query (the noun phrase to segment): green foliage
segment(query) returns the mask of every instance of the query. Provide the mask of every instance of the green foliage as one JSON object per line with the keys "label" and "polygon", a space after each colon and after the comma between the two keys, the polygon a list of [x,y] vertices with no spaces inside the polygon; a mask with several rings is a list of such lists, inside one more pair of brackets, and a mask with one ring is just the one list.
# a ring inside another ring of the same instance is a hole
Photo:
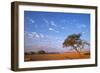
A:
{"label": "green foliage", "polygon": [[72,34],[67,37],[64,41],[63,43],[63,47],[73,47],[73,49],[74,49],[78,52],[80,51],[76,48],[78,48],[82,49],[84,46],[84,45],[88,45],[90,44],[80,38],[82,35],[81,33],[78,34]]}
{"label": "green foliage", "polygon": [[63,44],[63,47],[74,46],[76,43],[77,45],[77,43],[80,39],[81,34],[80,33],[78,34],[73,34],[68,36],[65,40]]}

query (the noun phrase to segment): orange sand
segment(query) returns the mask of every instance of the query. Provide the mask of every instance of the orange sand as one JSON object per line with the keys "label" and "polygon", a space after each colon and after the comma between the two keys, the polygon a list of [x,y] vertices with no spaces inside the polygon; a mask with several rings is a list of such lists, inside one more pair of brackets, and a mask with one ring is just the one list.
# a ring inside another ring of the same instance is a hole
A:
{"label": "orange sand", "polygon": [[89,53],[87,52],[81,52],[80,54],[76,52],[66,52],[68,53],[58,54],[37,54],[29,55],[25,55],[24,59],[26,60],[24,61],[36,61],[49,60],[67,60],[70,59],[68,60],[73,59],[85,59],[90,58],[90,55],[85,53]]}

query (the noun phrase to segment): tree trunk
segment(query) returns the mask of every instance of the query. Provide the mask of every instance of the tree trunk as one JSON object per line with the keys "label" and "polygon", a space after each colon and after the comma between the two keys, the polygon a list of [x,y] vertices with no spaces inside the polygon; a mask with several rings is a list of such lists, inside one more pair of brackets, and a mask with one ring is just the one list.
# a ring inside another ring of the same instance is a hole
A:
{"label": "tree trunk", "polygon": [[73,46],[73,48],[79,55],[80,57],[81,55],[80,53],[77,49],[77,47]]}

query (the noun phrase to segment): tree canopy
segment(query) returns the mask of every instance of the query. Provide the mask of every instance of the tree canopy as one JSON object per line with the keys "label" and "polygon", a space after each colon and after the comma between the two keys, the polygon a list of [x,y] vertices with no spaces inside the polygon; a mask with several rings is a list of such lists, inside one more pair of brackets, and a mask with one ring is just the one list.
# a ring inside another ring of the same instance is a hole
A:
{"label": "tree canopy", "polygon": [[63,47],[71,47],[78,52],[80,51],[76,48],[78,48],[83,49],[84,45],[88,45],[90,44],[80,38],[82,35],[83,34],[79,33],[77,34],[72,34],[67,37],[64,41],[63,43]]}

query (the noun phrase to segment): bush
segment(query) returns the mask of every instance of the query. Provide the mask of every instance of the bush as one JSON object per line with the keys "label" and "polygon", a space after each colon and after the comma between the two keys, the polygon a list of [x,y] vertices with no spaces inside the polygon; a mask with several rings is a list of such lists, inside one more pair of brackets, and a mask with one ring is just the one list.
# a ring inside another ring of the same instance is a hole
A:
{"label": "bush", "polygon": [[25,52],[25,55],[29,55],[29,53]]}
{"label": "bush", "polygon": [[41,50],[37,52],[39,53],[37,54],[45,54],[47,53],[43,50]]}
{"label": "bush", "polygon": [[36,52],[30,52],[30,54],[36,54]]}
{"label": "bush", "polygon": [[35,52],[25,52],[25,55],[29,55],[36,54]]}

